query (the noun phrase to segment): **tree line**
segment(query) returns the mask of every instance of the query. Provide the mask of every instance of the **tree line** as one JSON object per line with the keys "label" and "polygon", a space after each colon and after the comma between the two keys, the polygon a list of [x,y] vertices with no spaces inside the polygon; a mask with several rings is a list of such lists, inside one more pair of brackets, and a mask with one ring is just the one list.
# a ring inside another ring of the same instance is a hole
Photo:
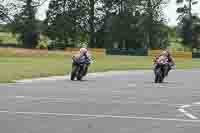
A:
{"label": "tree line", "polygon": [[178,19],[179,21],[177,29],[179,35],[182,39],[182,43],[186,46],[192,49],[193,48],[200,48],[200,18],[197,16],[200,15],[196,13],[192,13],[192,10],[194,6],[198,4],[200,0],[177,0],[176,2],[179,7],[177,8],[177,12],[179,15]]}
{"label": "tree line", "polygon": [[[51,41],[52,47],[57,47],[61,48],[70,47],[79,47],[85,45],[92,48],[110,48],[114,47],[119,48],[166,48],[169,44],[169,33],[171,29],[166,24],[166,19],[163,12],[163,8],[168,4],[168,0],[50,0],[47,12],[46,13],[46,19],[43,21],[38,21],[35,16],[39,6],[40,6],[47,0],[16,0],[12,2],[6,2],[6,0],[0,0],[0,21],[6,22],[13,34],[18,34],[19,43],[22,47],[29,48],[36,48],[39,42],[41,34],[48,37]],[[189,28],[185,28],[186,22],[183,18],[190,12],[185,7],[176,10],[181,14],[179,19],[182,26],[179,31],[181,37],[187,39],[183,39],[184,43],[190,46],[194,46],[187,40],[188,36],[183,32],[191,30]],[[177,3],[181,3],[181,0],[177,0]]]}

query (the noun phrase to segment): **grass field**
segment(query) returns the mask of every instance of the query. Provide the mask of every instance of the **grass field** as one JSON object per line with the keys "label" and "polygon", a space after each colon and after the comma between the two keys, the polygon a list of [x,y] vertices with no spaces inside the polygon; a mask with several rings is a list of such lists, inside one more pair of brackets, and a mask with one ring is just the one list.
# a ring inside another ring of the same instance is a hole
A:
{"label": "grass field", "polygon": [[[0,49],[0,67],[1,65],[0,74],[0,82],[11,82],[14,80],[29,78],[42,77],[58,75],[63,75],[71,71],[71,53],[63,52],[57,52],[37,51],[32,50],[14,49]],[[143,69],[152,69],[152,57],[144,57],[122,56],[108,56],[101,54],[93,53],[94,63],[91,65],[90,72],[104,71],[115,70],[122,70]],[[200,67],[200,59],[195,59],[191,60],[189,59],[185,60],[183,59],[176,59],[177,67],[179,69],[185,69],[196,68]]]}

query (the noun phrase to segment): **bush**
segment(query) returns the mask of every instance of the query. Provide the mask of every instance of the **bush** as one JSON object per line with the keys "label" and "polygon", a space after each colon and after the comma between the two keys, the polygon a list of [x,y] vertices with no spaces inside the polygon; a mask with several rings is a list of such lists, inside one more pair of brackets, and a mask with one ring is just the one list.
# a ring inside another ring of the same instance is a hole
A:
{"label": "bush", "polygon": [[64,50],[66,48],[66,44],[64,42],[60,41],[54,41],[56,40],[52,41],[48,46],[48,49],[51,50]]}
{"label": "bush", "polygon": [[47,49],[49,44],[48,45],[48,40],[50,40],[46,37],[42,36],[40,40],[39,39],[39,43],[36,47],[36,48],[41,49]]}

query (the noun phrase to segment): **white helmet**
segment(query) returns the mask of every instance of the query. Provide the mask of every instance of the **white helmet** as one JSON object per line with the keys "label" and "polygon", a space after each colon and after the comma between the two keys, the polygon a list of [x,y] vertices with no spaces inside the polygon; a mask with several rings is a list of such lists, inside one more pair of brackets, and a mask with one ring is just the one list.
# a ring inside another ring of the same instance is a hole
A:
{"label": "white helmet", "polygon": [[81,54],[85,54],[89,51],[85,48],[80,48],[80,52]]}
{"label": "white helmet", "polygon": [[163,51],[162,54],[162,55],[167,56],[168,56],[168,52],[167,51]]}

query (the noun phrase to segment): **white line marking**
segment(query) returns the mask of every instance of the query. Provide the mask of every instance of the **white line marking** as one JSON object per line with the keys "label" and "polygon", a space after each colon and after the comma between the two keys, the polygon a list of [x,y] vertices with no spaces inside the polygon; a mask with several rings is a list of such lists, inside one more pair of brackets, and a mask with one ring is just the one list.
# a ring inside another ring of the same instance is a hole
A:
{"label": "white line marking", "polygon": [[[13,98],[25,100],[38,100],[36,101],[41,100],[39,101],[46,100],[50,100],[52,102],[63,102],[61,103],[68,102],[93,102],[98,103],[100,102],[96,99],[88,98],[90,99],[86,98],[60,98],[44,97],[40,97],[24,96],[17,96],[13,97],[9,97],[9,98]],[[108,101],[112,104],[112,103],[121,104],[137,104],[152,105],[162,105],[169,106],[178,107],[184,105],[182,104],[172,104],[168,103],[156,102],[141,102],[135,101],[135,98],[134,101],[129,101],[113,100]],[[107,104],[108,104],[107,100],[106,103]]]}
{"label": "white line marking", "polygon": [[181,113],[185,113],[187,112],[183,109],[178,109]]}
{"label": "white line marking", "polygon": [[186,110],[182,109],[177,109],[186,116],[194,120],[199,119],[197,117],[187,112]]}
{"label": "white line marking", "polygon": [[112,91],[112,93],[121,93],[121,91]]}
{"label": "white line marking", "polygon": [[195,102],[197,103],[192,103],[195,105],[200,105],[200,102]]}
{"label": "white line marking", "polygon": [[192,106],[190,105],[185,105],[181,106],[181,108],[188,108]]}
{"label": "white line marking", "polygon": [[[69,76],[71,75],[66,75],[62,76],[57,76],[45,77],[39,78],[27,79],[19,80],[15,80],[12,82],[19,83],[31,83],[35,82],[48,81],[64,80],[69,79]],[[93,77],[102,76],[118,74],[143,74],[147,72],[152,72],[148,70],[136,70],[134,71],[116,71],[100,72],[92,73],[88,73],[88,77],[91,77],[89,76]]]}
{"label": "white line marking", "polygon": [[136,101],[136,98],[134,97],[128,97],[128,100],[132,101]]}
{"label": "white line marking", "polygon": [[95,117],[90,117],[86,118],[80,118],[72,119],[72,120],[76,121],[85,120],[83,121],[87,120],[98,119]]}
{"label": "white line marking", "polygon": [[129,116],[125,116],[109,115],[104,115],[96,114],[92,115],[88,114],[72,114],[60,113],[56,113],[40,112],[14,112],[3,110],[5,111],[1,110],[3,111],[0,111],[0,113],[4,113],[18,115],[30,115],[41,116],[43,115],[48,116],[52,116],[63,117],[67,116],[82,117],[86,117],[103,118],[107,118],[124,119],[130,119],[145,120],[149,120],[166,121],[172,121],[183,122],[187,122],[200,123],[200,120],[191,120],[183,119],[167,118],[161,118],[147,117],[143,117]]}
{"label": "white line marking", "polygon": [[13,82],[20,83],[31,83],[35,82],[48,81],[64,80],[68,78],[70,76],[55,76],[51,77],[39,78],[29,79],[17,80]]}
{"label": "white line marking", "polygon": [[27,97],[24,96],[16,96],[17,99],[23,99]]}
{"label": "white line marking", "polygon": [[128,87],[136,87],[138,85],[134,84],[128,84]]}
{"label": "white line marking", "polygon": [[199,106],[200,104],[200,102],[195,102],[189,105],[188,103],[188,105],[184,105],[179,108],[178,111],[179,111],[185,115],[186,116],[192,119],[197,119],[199,118],[190,113],[185,110],[187,108],[189,108],[195,106]]}

